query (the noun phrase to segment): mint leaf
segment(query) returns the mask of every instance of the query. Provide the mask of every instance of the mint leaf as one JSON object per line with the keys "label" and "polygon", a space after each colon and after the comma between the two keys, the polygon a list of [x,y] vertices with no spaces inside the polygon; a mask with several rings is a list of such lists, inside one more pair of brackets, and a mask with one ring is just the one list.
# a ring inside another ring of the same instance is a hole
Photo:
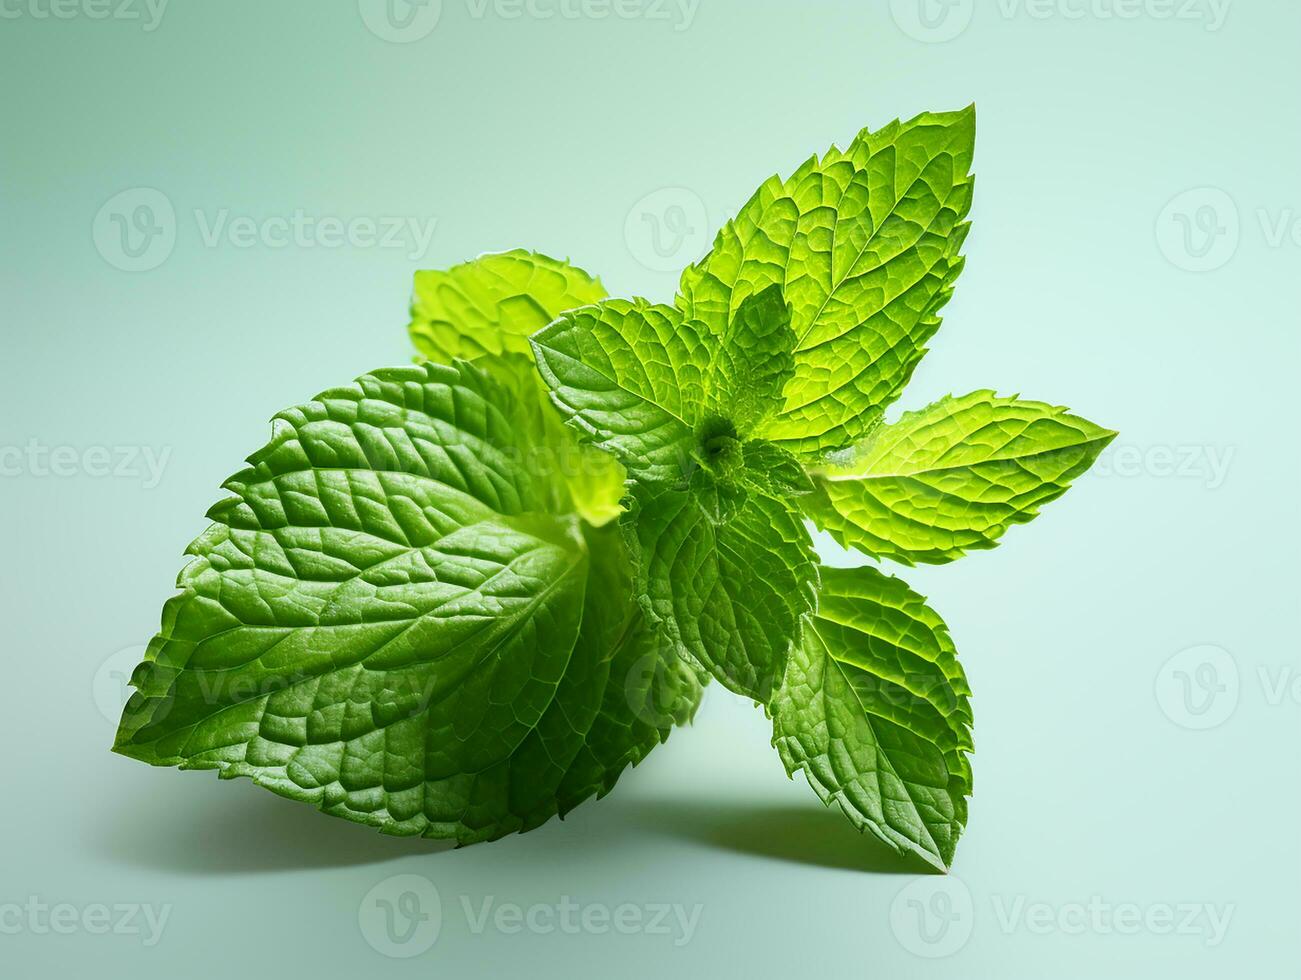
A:
{"label": "mint leaf", "polygon": [[[214,523],[188,550],[192,558],[133,682],[138,689],[125,709],[114,749],[153,764],[216,769],[385,832],[482,841],[533,826],[605,786],[662,739],[673,720],[689,717],[699,690],[683,679],[671,719],[643,723],[608,690],[626,687],[628,671],[646,656],[640,610],[627,586],[632,573],[617,528],[586,528],[572,512],[566,486],[548,467],[526,465],[544,427],[538,400],[519,400],[489,375],[464,363],[378,371],[277,416],[272,441],[225,485],[232,495],[208,512]],[[599,726],[604,745],[585,752],[588,733]]]}
{"label": "mint leaf", "polygon": [[740,436],[750,435],[781,408],[783,388],[795,372],[794,351],[796,340],[790,325],[790,311],[778,286],[772,286],[744,299],[719,339],[707,374],[708,384],[705,406],[707,412],[719,418],[728,418]]}
{"label": "mint leaf", "polygon": [[775,745],[789,774],[803,769],[813,789],[826,805],[837,803],[857,828],[869,831],[901,852],[913,852],[939,868],[948,867],[966,820],[972,778],[966,753],[971,751],[969,689],[943,621],[902,582],[870,568],[844,569],[822,568],[818,613],[806,618],[800,640],[792,652],[781,687],[771,700]]}
{"label": "mint leaf", "polygon": [[[576,701],[587,711],[595,703],[597,711],[576,753],[570,758],[556,793],[558,812],[563,815],[583,800],[608,793],[625,767],[638,764],[655,746],[667,738],[673,727],[688,724],[698,707],[706,677],[700,676],[649,622],[631,596],[630,563],[617,526],[594,532],[604,536],[603,551],[618,559],[595,567],[589,583],[589,596],[602,596],[613,590],[619,601],[610,604],[627,615],[624,629],[608,658],[587,658],[589,677],[604,679],[604,689],[594,701],[588,694],[589,686],[568,699],[561,690],[552,708],[567,715],[566,701]],[[566,684],[580,669],[575,660],[566,675]],[[555,746],[545,746],[547,759],[558,758]],[[519,761],[524,773],[532,769],[528,760]]]}
{"label": "mint leaf", "polygon": [[434,360],[473,359],[525,401],[541,400],[545,408],[529,418],[542,424],[531,436],[528,465],[550,464],[564,479],[575,509],[583,519],[600,526],[619,515],[627,472],[611,455],[580,444],[548,399],[544,385],[531,363],[532,349],[527,336],[561,312],[604,297],[600,282],[573,266],[537,253],[515,250],[487,255],[448,269],[416,272],[411,337],[421,354]]}
{"label": "mint leaf", "polygon": [[1027,521],[1089,467],[1114,434],[1049,405],[975,391],[883,425],[883,415],[915,370],[960,272],[973,186],[974,108],[887,124],[763,184],[700,263],[684,271],[674,307],[607,298],[598,280],[564,262],[519,250],[416,276],[410,336],[423,356],[455,363],[376,372],[278,416],[271,442],[225,485],[232,496],[214,507],[134,682],[114,748],[155,764],[214,769],[391,833],[480,841],[531,828],[597,795],[694,714],[709,676],[766,706],[787,772],[803,771],[824,803],[836,802],[856,826],[943,869],[951,862],[971,793],[969,691],[943,621],[903,583],[872,569],[819,569],[803,519],[811,518],[848,546],[905,562],[941,562],[996,543],[1010,525]]}
{"label": "mint leaf", "polygon": [[673,308],[636,301],[612,300],[566,313],[532,338],[538,369],[551,390],[556,405],[598,447],[614,454],[636,478],[654,481],[679,480],[690,468],[688,455],[701,410],[712,350],[705,335]]}
{"label": "mint leaf", "polygon": [[992,548],[1010,526],[1032,520],[1041,506],[1063,494],[1073,480],[1088,469],[1115,434],[1047,403],[1000,397],[985,389],[960,397],[948,397],[879,429],[853,462],[817,471],[818,493],[806,501],[805,512],[844,546],[909,564],[948,562],[970,550]]}
{"label": "mint leaf", "polygon": [[554,483],[563,482],[569,503],[575,513],[590,524],[600,526],[612,521],[622,513],[627,472],[614,456],[581,442],[551,402],[545,386],[531,362],[522,355],[509,354],[497,357],[485,357],[474,363],[512,393],[528,411],[521,413],[519,439],[523,454],[519,462],[539,476],[545,476]]}
{"label": "mint leaf", "polygon": [[553,700],[535,728],[496,773],[486,773],[484,803],[494,811],[502,809],[502,786],[509,790],[509,817],[494,817],[488,837],[532,829],[556,814],[562,816],[587,799],[606,795],[626,767],[637,764],[677,726],[691,721],[702,697],[702,679],[651,629],[632,594],[631,563],[619,529],[613,526],[586,531],[591,562],[580,637]]}
{"label": "mint leaf", "polygon": [[744,474],[747,482],[773,496],[780,498],[798,496],[813,492],[814,486],[803,466],[796,457],[778,445],[762,440],[751,440],[743,445]]}
{"label": "mint leaf", "polygon": [[861,442],[906,384],[940,322],[938,312],[949,299],[964,260],[958,256],[969,226],[963,221],[971,205],[975,112],[970,108],[958,112],[922,114],[905,123],[893,122],[874,133],[865,129],[846,149],[811,158],[788,179],[770,178],[718,235],[709,255],[683,272],[677,304],[687,319],[699,320],[718,336],[748,297],[778,283],[791,310],[796,343],[794,376],[786,386],[784,407],[757,435],[779,442],[800,456],[816,456]]}
{"label": "mint leaf", "polygon": [[611,300],[566,313],[533,337],[536,362],[558,408],[597,446],[614,454],[635,478],[654,483],[684,483],[697,465],[739,465],[741,441],[780,408],[782,388],[792,375],[794,338],[780,289],[774,287],[748,298],[716,337],[701,323],[685,320],[678,309],[636,301]]}
{"label": "mint leaf", "polygon": [[607,295],[599,280],[566,262],[519,249],[489,254],[445,270],[418,271],[415,276],[409,331],[412,342],[424,358],[446,364],[455,358],[474,359],[481,356],[511,353],[532,355],[527,337],[566,310],[596,302]]}
{"label": "mint leaf", "polygon": [[797,513],[782,501],[758,492],[741,492],[733,497],[721,523],[716,501],[696,489],[687,490],[656,488],[640,494],[626,521],[638,566],[637,590],[650,621],[661,628],[680,652],[700,664],[732,691],[764,703],[782,674],[790,646],[798,632],[800,616],[814,608],[818,573],[809,538]]}

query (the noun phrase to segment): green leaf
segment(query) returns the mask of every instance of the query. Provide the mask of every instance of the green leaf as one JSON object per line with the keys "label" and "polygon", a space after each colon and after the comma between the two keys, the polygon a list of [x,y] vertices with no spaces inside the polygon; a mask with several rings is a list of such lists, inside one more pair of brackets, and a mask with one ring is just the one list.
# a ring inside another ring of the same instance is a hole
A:
{"label": "green leaf", "polygon": [[744,471],[746,482],[763,490],[773,496],[782,497],[799,496],[810,493],[815,489],[812,481],[797,458],[776,444],[761,440],[752,440],[743,445]]}
{"label": "green leaf", "polygon": [[635,477],[647,482],[685,483],[697,463],[713,467],[739,465],[741,440],[781,406],[781,390],[793,371],[794,338],[789,326],[789,310],[776,286],[746,300],[720,336],[714,336],[701,324],[685,320],[675,308],[634,301],[612,300],[568,312],[533,337],[536,362],[557,406],[593,444],[614,454]]}
{"label": "green leaf", "polygon": [[792,652],[782,685],[771,701],[775,744],[789,774],[803,769],[814,791],[827,805],[838,804],[858,830],[871,832],[903,853],[911,851],[941,869],[948,866],[965,823],[972,782],[967,753],[971,752],[969,689],[943,621],[901,581],[866,567],[853,569],[822,568],[818,612],[806,618],[800,640]]}
{"label": "green leaf", "polygon": [[742,302],[719,340],[708,371],[705,412],[729,420],[740,437],[749,436],[781,408],[783,387],[794,374],[795,336],[790,325],[790,312],[779,287],[773,286],[748,297]]}
{"label": "green leaf", "polygon": [[622,513],[627,472],[615,457],[579,440],[552,403],[545,387],[530,359],[514,354],[479,359],[475,364],[495,378],[529,409],[521,420],[520,442],[524,455],[519,462],[536,474],[564,484],[573,510],[584,520],[596,526],[611,522]]}
{"label": "green leaf", "polygon": [[445,270],[417,271],[415,278],[409,332],[416,349],[427,359],[448,364],[455,358],[474,359],[484,355],[518,354],[532,356],[527,337],[566,310],[600,301],[607,294],[598,279],[565,262],[520,249],[489,254]]}
{"label": "green leaf", "polygon": [[[673,727],[690,723],[698,707],[707,675],[701,676],[644,617],[640,608],[635,608],[621,640],[609,660],[598,711],[578,751],[569,762],[556,795],[561,816],[583,800],[608,793],[623,770],[630,765],[637,765],[655,746],[667,738]],[[625,579],[631,566],[620,547],[621,562],[610,569]],[[593,578],[593,588],[608,584],[606,580]],[[601,532],[618,534],[618,528],[612,527]]]}
{"label": "green leaf", "polygon": [[632,594],[632,564],[618,526],[586,531],[591,559],[582,630],[564,677],[548,710],[517,751],[488,776],[482,804],[495,813],[508,798],[510,818],[494,817],[491,836],[532,829],[556,814],[563,816],[584,800],[608,794],[625,768],[636,765],[656,746],[666,740],[673,727],[689,723],[700,703],[703,681],[650,626]]}
{"label": "green leaf", "polygon": [[[208,512],[214,524],[194,543],[159,632],[132,678],[137,690],[125,709],[114,749],[153,764],[216,769],[224,777],[246,776],[277,793],[389,833],[476,841],[528,828],[613,783],[625,762],[635,762],[666,735],[667,725],[642,723],[610,693],[646,655],[641,611],[630,590],[630,562],[617,527],[593,530],[575,517],[564,480],[525,461],[545,425],[537,399],[520,399],[487,374],[463,362],[378,371],[276,417],[272,441],[224,486],[233,495]],[[673,719],[689,717],[698,691],[683,682]],[[600,726],[605,745],[587,752],[587,737]]]}
{"label": "green leaf", "polygon": [[698,489],[682,490],[670,487],[642,492],[625,520],[638,566],[637,591],[651,622],[661,628],[680,652],[700,664],[732,691],[764,703],[780,678],[801,616],[815,607],[817,568],[809,538],[799,517],[785,502],[758,492],[743,492],[731,499],[720,523],[717,503]]}
{"label": "green leaf", "polygon": [[854,461],[816,472],[818,493],[804,501],[806,514],[845,546],[908,564],[948,562],[971,550],[992,548],[1010,525],[1031,521],[1041,506],[1064,493],[1072,481],[1088,469],[1116,434],[1046,403],[998,397],[992,391],[982,390],[960,397],[948,397],[879,430]]}
{"label": "green leaf", "polygon": [[785,387],[785,403],[780,413],[755,435],[780,442],[800,456],[818,456],[862,441],[906,384],[940,322],[939,311],[948,300],[963,263],[959,253],[969,227],[964,221],[971,203],[975,107],[954,113],[924,113],[905,123],[893,122],[874,133],[864,129],[845,151],[833,148],[822,157],[812,157],[789,178],[771,177],[719,233],[709,255],[683,272],[677,304],[687,319],[699,320],[718,336],[747,298],[775,283],[782,287],[797,341],[794,376]]}
{"label": "green leaf", "polygon": [[541,399],[546,407],[537,418],[546,423],[531,445],[529,465],[553,464],[564,478],[578,514],[596,526],[617,518],[627,473],[611,455],[580,444],[546,396],[545,389],[531,362],[533,352],[527,337],[563,311],[604,298],[600,282],[567,263],[536,253],[517,250],[485,255],[447,270],[417,271],[410,333],[415,346],[426,358],[445,363],[458,357],[475,360],[525,400]]}
{"label": "green leaf", "polygon": [[537,364],[557,406],[598,447],[614,454],[635,477],[651,481],[678,481],[689,472],[695,425],[699,421],[713,348],[708,337],[673,308],[639,301],[612,300],[566,313],[532,337]]}

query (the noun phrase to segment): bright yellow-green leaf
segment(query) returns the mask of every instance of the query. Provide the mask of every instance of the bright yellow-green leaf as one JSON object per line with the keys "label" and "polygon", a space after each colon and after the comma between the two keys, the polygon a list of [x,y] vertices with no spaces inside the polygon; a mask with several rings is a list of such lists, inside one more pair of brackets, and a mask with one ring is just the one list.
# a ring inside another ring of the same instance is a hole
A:
{"label": "bright yellow-green leaf", "polygon": [[905,123],[893,122],[874,132],[865,129],[847,148],[809,159],[788,178],[770,178],[719,234],[709,255],[683,272],[677,304],[687,318],[701,321],[719,336],[747,297],[773,284],[779,284],[791,309],[796,344],[794,376],[786,386],[784,408],[757,435],[779,442],[798,455],[816,456],[852,445],[864,438],[904,387],[940,323],[939,310],[948,300],[963,263],[959,253],[969,227],[964,221],[972,200],[975,111],[971,108],[956,112],[923,114]]}
{"label": "bright yellow-green leaf", "polygon": [[607,295],[598,279],[563,261],[534,252],[518,249],[500,253],[491,253],[448,269],[419,271],[415,275],[409,333],[421,356],[439,363],[450,363],[453,358],[474,359],[481,356],[511,353],[531,356],[527,337],[566,310],[596,302]]}
{"label": "bright yellow-green leaf", "polygon": [[1064,493],[1073,480],[1088,469],[1115,433],[1046,403],[999,397],[989,390],[943,399],[878,430],[851,462],[816,472],[817,492],[805,500],[805,512],[844,546],[905,563],[944,563],[970,550],[992,548],[1010,526],[1032,520],[1041,506]]}
{"label": "bright yellow-green leaf", "polygon": [[488,254],[446,270],[416,272],[410,336],[423,357],[443,364],[457,358],[477,361],[515,390],[521,399],[540,398],[545,402],[545,431],[530,451],[530,466],[546,461],[559,467],[578,513],[596,527],[620,515],[626,472],[612,455],[579,443],[550,405],[538,375],[532,368],[529,335],[564,311],[604,298],[604,291],[598,279],[573,266],[539,253],[520,250]]}

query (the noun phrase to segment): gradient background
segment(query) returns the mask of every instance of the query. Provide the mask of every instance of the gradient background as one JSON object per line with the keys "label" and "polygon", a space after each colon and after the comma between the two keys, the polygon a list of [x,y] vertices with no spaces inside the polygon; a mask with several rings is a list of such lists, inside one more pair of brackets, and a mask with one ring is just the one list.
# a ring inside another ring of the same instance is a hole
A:
{"label": "gradient background", "polygon": [[[1296,3],[1235,0],[1222,18],[1207,0],[965,0],[885,3],[714,0],[624,3],[631,16],[536,16],[556,8],[454,0],[420,10],[400,43],[373,0],[172,0],[153,29],[146,6],[71,0],[50,17],[49,0],[3,0],[0,11],[3,388],[0,395],[3,796],[0,903],[171,905],[161,941],[146,948],[142,935],[36,932],[19,911],[0,919],[0,971],[9,976],[349,976],[710,977],[715,975],[1036,978],[1281,976],[1295,971],[1298,896],[1297,684],[1297,431],[1281,399],[1296,388],[1301,10]],[[379,836],[239,782],[146,767],[108,752],[125,671],[136,661],[219,482],[267,437],[273,412],[374,367],[408,361],[404,311],[412,272],[519,245],[573,258],[616,293],[670,298],[676,275],[760,181],[870,123],[978,103],[978,179],[967,271],[900,409],[981,387],[1059,402],[1123,433],[1093,473],[995,551],[904,574],[949,621],[976,694],[976,793],[952,877],[926,876],[855,833],[782,772],[761,713],[713,685],[697,718],[603,800],[529,835],[454,852]],[[475,931],[461,906],[557,904],[565,896],[588,908],[674,903],[702,909],[693,935]],[[297,210],[313,218],[436,221],[427,249],[407,234],[400,248],[203,235],[218,220],[291,218]],[[441,933],[409,959],[386,959],[365,917],[399,873],[423,875],[441,895]],[[174,212],[131,271],[114,221],[135,216],[142,188],[158,190]],[[1221,942],[1161,926],[1163,910],[1191,903],[1232,915]],[[138,459],[119,476],[102,475],[97,446],[171,453],[157,482]],[[1093,901],[1148,917],[1134,929],[1077,920],[1074,906]],[[1039,902],[1057,925],[1004,918]],[[62,451],[52,471],[27,446]]]}

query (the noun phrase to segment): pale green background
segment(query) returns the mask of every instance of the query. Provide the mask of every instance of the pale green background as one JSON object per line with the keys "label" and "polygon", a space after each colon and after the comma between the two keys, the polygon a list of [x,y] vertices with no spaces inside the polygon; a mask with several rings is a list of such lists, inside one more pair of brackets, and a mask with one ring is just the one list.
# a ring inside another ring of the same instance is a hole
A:
{"label": "pale green background", "polygon": [[[154,31],[137,21],[92,19],[85,0],[65,20],[37,17],[49,0],[6,0],[1,25],[4,375],[0,446],[171,448],[163,478],[40,475],[9,452],[0,488],[5,638],[0,703],[4,740],[0,902],[171,904],[162,940],[149,949],[134,935],[0,933],[0,974],[124,977],[286,976],[779,977],[1141,978],[1293,975],[1298,923],[1298,694],[1272,695],[1298,666],[1296,432],[1298,241],[1270,237],[1300,207],[1298,4],[1236,0],[1223,23],[1161,18],[1170,4],[1068,0],[1038,19],[1010,0],[977,2],[969,28],[943,44],[910,38],[884,3],[701,0],[692,21],[648,19],[474,16],[469,0],[444,0],[440,23],[419,42],[390,44],[367,30],[355,2],[173,1]],[[110,669],[151,635],[181,559],[220,483],[266,437],[271,413],[368,369],[407,360],[404,309],[412,271],[519,244],[574,258],[618,293],[669,297],[676,277],[657,270],[639,200],[663,187],[697,236],[735,210],[761,180],[869,124],[974,101],[979,105],[978,178],[967,272],[902,407],[983,386],[1058,402],[1122,431],[1118,454],[996,551],[904,574],[949,620],[976,693],[976,795],[954,870],[974,901],[950,959],[928,960],[910,952],[908,894],[918,870],[852,833],[780,770],[762,713],[712,687],[698,718],[602,801],[527,836],[450,853],[382,837],[213,774],[155,770],[107,752],[113,729],[95,701],[121,701]],[[704,906],[690,943],[659,935],[472,932],[460,903],[557,903],[566,895],[588,907],[665,902]],[[228,215],[436,218],[430,249],[204,245],[195,210],[211,220]],[[1234,906],[1223,943],[1153,931],[1004,929],[997,913],[1021,900],[1061,909],[1097,897],[1106,904]],[[442,935],[418,958],[390,961],[372,949],[358,925],[359,903],[374,885],[399,872],[426,875],[442,895]],[[138,186],[162,190],[177,212],[175,251],[151,272],[120,272],[96,250],[91,227],[105,201]],[[1240,678],[1236,710],[1210,731],[1184,728],[1158,702],[1171,656],[1208,643]],[[1236,254],[1214,271],[1188,272],[1162,255],[1178,227],[1162,210],[1176,194],[1218,187],[1221,228],[1240,215]],[[1203,470],[1169,472],[1165,451],[1200,454]],[[1220,479],[1204,472],[1208,452],[1231,462]]]}

